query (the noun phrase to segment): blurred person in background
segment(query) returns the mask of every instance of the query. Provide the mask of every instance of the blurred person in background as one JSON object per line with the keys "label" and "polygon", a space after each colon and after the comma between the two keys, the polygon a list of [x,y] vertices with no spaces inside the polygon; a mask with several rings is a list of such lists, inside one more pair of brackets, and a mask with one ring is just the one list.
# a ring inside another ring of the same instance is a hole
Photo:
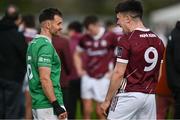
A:
{"label": "blurred person in background", "polygon": [[28,43],[34,38],[38,31],[37,32],[36,25],[35,16],[31,14],[26,14],[28,15],[24,15],[22,18],[22,24],[21,24],[23,27],[23,33],[26,39],[27,44]]}
{"label": "blurred person in background", "polygon": [[47,8],[49,9],[45,9],[40,13],[39,18],[39,20],[41,28],[40,34],[35,36],[33,40],[30,43],[28,47],[26,61],[27,59],[27,71],[29,86],[30,94],[32,98],[32,110],[34,119],[67,119],[67,113],[64,106],[63,100],[62,89],[61,91],[60,80],[61,62],[59,57],[55,49],[52,44],[52,37],[53,37],[57,36],[62,29],[62,25],[63,21],[62,14],[58,9],[54,8]]}
{"label": "blurred person in background", "polygon": [[163,58],[163,63],[161,64],[159,76],[158,81],[158,83],[156,87],[156,97],[157,113],[157,118],[158,120],[162,119],[166,119],[167,118],[169,113],[173,114],[174,108],[174,104],[173,95],[171,91],[168,86],[167,82],[166,63],[166,50],[165,50]]}
{"label": "blurred person in background", "polygon": [[[29,14],[25,15],[22,18],[21,29],[24,35],[25,39],[28,45],[29,42],[30,43],[37,33],[35,21],[35,17],[33,15]],[[29,92],[29,88],[27,74],[26,75],[23,86],[23,91],[25,94],[25,119],[30,119],[28,120],[32,119],[32,108],[31,103],[32,105],[31,97]]]}
{"label": "blurred person in background", "polygon": [[26,71],[26,56],[27,44],[26,44],[24,36],[19,32],[18,33],[18,28],[21,22],[21,18],[20,14],[18,10],[15,6],[11,5],[6,9],[5,15],[0,21],[0,43],[1,41],[0,48],[0,102],[0,119],[19,119],[23,117],[22,114],[22,105],[21,107],[22,101],[22,86],[24,78]]}
{"label": "blurred person in background", "polygon": [[[74,63],[75,63],[73,59],[73,66],[71,66],[72,71],[73,71],[70,77],[69,86],[69,98],[68,107],[69,105],[68,110],[68,118],[71,119],[75,119],[76,112],[77,108],[77,102],[79,99],[81,107],[81,112],[82,110],[82,101],[80,95],[80,88],[81,80],[80,76],[78,76]],[[69,42],[72,56],[74,56],[75,51],[77,46],[79,43],[80,39],[82,35],[82,27],[83,27],[81,23],[78,21],[74,21],[70,23],[69,24],[67,28],[68,30],[68,36],[70,40]],[[85,56],[82,56],[83,61],[85,61]],[[84,62],[83,63],[84,65]]]}
{"label": "blurred person in background", "polygon": [[116,23],[111,20],[107,20],[105,23],[105,27],[108,32],[113,32],[119,36],[119,37],[117,38],[119,39],[120,36],[121,37],[123,34],[122,28],[119,26],[115,24]]}
{"label": "blurred person in background", "polygon": [[68,103],[69,99],[68,95],[69,97],[69,77],[72,73],[73,61],[72,55],[70,50],[69,41],[66,37],[61,34],[60,34],[57,36],[53,37],[53,39],[52,43],[54,47],[55,48],[58,55],[61,59],[61,65],[62,69],[61,71],[60,82],[62,90],[63,96],[64,104],[68,112],[69,115],[68,105],[69,107]]}
{"label": "blurred person in background", "polygon": [[167,45],[166,56],[166,60],[167,76],[168,86],[169,84],[170,89],[172,92],[174,99],[174,109],[175,107],[174,119],[180,119],[180,57],[179,53],[180,49],[180,21],[177,21],[176,25],[172,31],[169,37],[168,43]]}
{"label": "blurred person in background", "polygon": [[[117,42],[117,37],[115,33],[111,32],[105,32],[105,28],[101,26],[97,17],[95,16],[87,16],[84,20],[84,24],[86,31],[86,33],[82,36],[76,49],[75,56],[74,54],[75,63],[77,70],[78,74],[81,78],[81,96],[83,103],[83,118],[86,119],[90,119],[92,110],[93,110],[93,100],[95,101],[96,105],[96,112],[97,116],[100,120],[105,118],[103,114],[101,114],[100,108],[100,104],[104,101],[107,91],[110,80],[109,81],[109,76],[114,66],[113,63],[115,57],[114,52],[115,47]],[[85,64],[85,67],[83,67],[82,57],[81,56],[82,54],[86,54],[87,58],[87,60]]]}
{"label": "blurred person in background", "polygon": [[111,77],[110,84],[105,100],[101,105],[101,109],[103,113],[107,116],[107,119],[118,119],[123,120],[138,119],[136,120],[143,119],[156,119],[156,109],[155,92],[155,88],[157,84],[158,80],[159,70],[161,62],[163,58],[164,46],[162,40],[149,29],[144,26],[142,18],[143,16],[143,8],[141,2],[137,0],[126,0],[122,1],[116,6],[115,11],[117,18],[117,24],[122,27],[124,34],[117,44],[118,48],[117,61],[113,73]]}
{"label": "blurred person in background", "polygon": [[[166,51],[165,49],[163,59],[163,63],[161,64],[159,76],[158,81],[158,83],[156,87],[156,97],[157,113],[157,118],[158,120],[161,119],[166,119],[168,117],[169,113],[173,114],[174,108],[173,101],[174,103],[173,98],[173,96],[171,91],[168,86],[167,81],[166,64]],[[165,35],[164,29],[163,29],[165,25],[166,24],[158,24],[160,25],[156,25],[155,30],[156,33],[163,42],[163,43],[166,48],[167,44],[167,39]]]}
{"label": "blurred person in background", "polygon": [[114,22],[110,20],[107,20],[105,23],[105,27],[107,31],[112,32],[113,32],[113,30],[115,27],[116,26]]}

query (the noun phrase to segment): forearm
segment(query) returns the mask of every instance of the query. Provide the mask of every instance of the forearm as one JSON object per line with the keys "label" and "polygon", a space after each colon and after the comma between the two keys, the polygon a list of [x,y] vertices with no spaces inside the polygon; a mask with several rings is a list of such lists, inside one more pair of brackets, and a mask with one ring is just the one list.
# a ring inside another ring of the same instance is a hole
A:
{"label": "forearm", "polygon": [[53,85],[51,80],[46,78],[42,78],[41,81],[42,87],[45,95],[46,95],[50,102],[51,103],[56,100],[56,98],[54,92]]}
{"label": "forearm", "polygon": [[119,88],[121,85],[122,79],[123,81],[123,77],[121,74],[121,76],[117,73],[119,72],[114,72],[112,75],[109,88],[108,91],[105,101],[111,101],[116,92]]}
{"label": "forearm", "polygon": [[78,73],[78,74],[82,74],[81,73],[83,70],[84,72],[83,67],[82,61],[80,53],[76,52],[74,55],[75,66]]}

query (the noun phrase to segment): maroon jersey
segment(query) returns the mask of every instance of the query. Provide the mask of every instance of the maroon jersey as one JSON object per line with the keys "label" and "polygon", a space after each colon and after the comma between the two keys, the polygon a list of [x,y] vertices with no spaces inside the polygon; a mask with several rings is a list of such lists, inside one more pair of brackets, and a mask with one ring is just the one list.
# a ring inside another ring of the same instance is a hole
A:
{"label": "maroon jersey", "polygon": [[61,73],[60,79],[61,79],[60,83],[62,88],[64,88],[68,87],[69,81],[69,79],[72,73],[75,68],[74,63],[73,65],[73,60],[72,55],[70,49],[69,42],[67,38],[63,36],[55,36],[57,37],[53,37],[52,43],[54,47],[55,48],[58,55],[60,57],[62,70]]}
{"label": "maroon jersey", "polygon": [[109,70],[109,66],[111,62],[112,62],[115,57],[114,54],[114,50],[117,43],[117,36],[115,33],[105,32],[98,38],[100,39],[95,39],[92,37],[86,34],[83,36],[82,37],[79,43],[80,48],[82,48],[85,53],[87,57],[86,58],[85,68],[89,76],[93,77],[98,79],[104,76]]}
{"label": "maroon jersey", "polygon": [[164,46],[161,40],[152,32],[148,29],[140,30],[142,29],[138,29],[136,30],[123,36],[118,43],[118,47],[117,62],[126,63],[127,63],[127,67],[125,73],[121,88],[120,89],[121,91],[130,92],[136,92],[151,93],[155,93],[155,88],[158,81],[159,70],[161,61],[163,57],[164,47]]}
{"label": "maroon jersey", "polygon": [[24,34],[26,42],[28,43],[34,38],[37,33],[37,30],[32,28],[27,28],[24,30]]}

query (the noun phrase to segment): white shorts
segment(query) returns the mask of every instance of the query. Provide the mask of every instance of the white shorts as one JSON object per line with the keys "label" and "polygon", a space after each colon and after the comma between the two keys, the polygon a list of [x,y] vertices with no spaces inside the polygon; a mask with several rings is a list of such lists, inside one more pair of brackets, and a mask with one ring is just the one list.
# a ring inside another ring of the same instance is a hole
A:
{"label": "white shorts", "polygon": [[81,80],[81,98],[84,99],[92,99],[98,102],[103,102],[105,99],[109,86],[110,80],[105,77],[104,77],[100,79],[96,79],[91,77],[87,75],[84,75]]}
{"label": "white shorts", "polygon": [[[35,120],[60,120],[58,118],[54,113],[54,112],[53,108],[45,108],[43,109],[32,109],[33,117]],[[62,105],[61,107],[65,109],[64,105],[63,107]]]}
{"label": "white shorts", "polygon": [[107,119],[110,120],[118,119],[121,120],[128,120],[133,119],[140,120],[155,120],[156,118],[156,108],[155,95],[153,94],[146,94],[138,92],[128,92],[126,93],[120,93],[115,96],[112,101],[111,106],[109,110],[108,116]]}

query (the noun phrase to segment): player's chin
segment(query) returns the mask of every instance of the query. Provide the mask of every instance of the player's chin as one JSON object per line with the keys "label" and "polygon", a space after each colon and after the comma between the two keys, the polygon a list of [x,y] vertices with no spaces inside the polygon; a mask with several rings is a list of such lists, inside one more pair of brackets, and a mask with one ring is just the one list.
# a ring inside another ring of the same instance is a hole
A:
{"label": "player's chin", "polygon": [[53,33],[53,36],[59,36],[60,34],[60,32],[57,32]]}

